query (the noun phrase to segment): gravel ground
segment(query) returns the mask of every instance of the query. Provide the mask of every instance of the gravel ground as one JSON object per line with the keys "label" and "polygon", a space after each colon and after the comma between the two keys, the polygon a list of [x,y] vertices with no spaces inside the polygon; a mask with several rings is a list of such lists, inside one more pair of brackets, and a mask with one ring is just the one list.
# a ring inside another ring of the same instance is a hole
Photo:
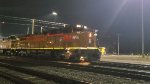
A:
{"label": "gravel ground", "polygon": [[101,57],[101,61],[105,61],[116,62],[126,63],[139,64],[150,65],[150,56],[146,56],[143,58],[142,56],[138,55],[105,55]]}
{"label": "gravel ground", "polygon": [[[136,80],[132,80],[134,79],[120,77],[108,75],[101,74],[89,72],[76,70],[63,68],[54,67],[46,66],[39,66],[35,65],[37,66],[25,66],[27,67],[23,66],[25,67],[23,68],[28,68],[40,71],[44,71],[43,72],[55,75],[62,77],[73,79],[77,80],[91,82],[89,83],[96,84],[150,84],[150,81],[146,82],[148,81]],[[43,81],[39,82],[41,83],[37,82],[39,84],[48,84]],[[19,66],[22,66],[23,67],[22,65]],[[12,73],[14,73],[13,71]],[[49,84],[51,84],[50,82]]]}
{"label": "gravel ground", "polygon": [[100,74],[89,72],[82,71],[69,69],[61,68],[45,66],[46,67],[42,66],[38,66],[34,67],[25,67],[28,68],[41,71],[51,74],[56,75],[67,78],[69,78],[77,80],[84,81],[94,84],[150,84],[150,82],[148,82],[140,80],[135,80],[127,78],[113,76]]}
{"label": "gravel ground", "polygon": [[[4,71],[8,73],[30,81],[36,84],[43,84],[44,83],[44,84],[58,84],[52,81],[48,81],[44,79],[41,79],[41,78],[35,76],[29,75],[28,74],[24,74],[24,73],[17,72],[6,68],[8,68],[0,67],[0,71]],[[5,80],[3,79],[2,80],[0,79],[0,84],[14,84],[8,81],[8,80]],[[1,81],[2,81],[2,82]],[[6,82],[6,83],[5,82]],[[7,82],[8,82],[8,83]]]}
{"label": "gravel ground", "polygon": [[11,82],[13,81],[10,81],[1,77],[0,78],[0,84],[16,84]]}

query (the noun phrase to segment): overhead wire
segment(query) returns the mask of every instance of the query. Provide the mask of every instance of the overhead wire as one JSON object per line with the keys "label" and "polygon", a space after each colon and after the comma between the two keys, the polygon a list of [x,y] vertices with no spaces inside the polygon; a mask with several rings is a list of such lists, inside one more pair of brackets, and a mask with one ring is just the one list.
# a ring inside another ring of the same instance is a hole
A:
{"label": "overhead wire", "polygon": [[10,16],[0,15],[0,17],[4,18],[5,20],[5,18],[10,19],[16,20],[27,21],[31,21],[33,19],[27,18],[14,17]]}
{"label": "overhead wire", "polygon": [[[38,20],[38,19],[34,19],[37,24],[43,24],[44,25],[45,24],[45,25],[51,25],[51,26],[64,26],[64,25],[68,25],[68,24],[64,24],[64,23],[50,22],[50,21]],[[20,18],[21,17],[5,16],[5,15],[0,15],[1,18],[3,18],[3,19],[11,19],[11,20],[15,20],[16,21],[17,20],[18,21],[32,22],[33,19],[30,19],[30,18]],[[9,24],[16,24],[16,25],[19,24],[19,25],[29,25],[29,24],[20,24],[20,23],[9,23]],[[6,23],[6,22],[3,22],[3,23]],[[8,23],[8,22],[7,22]],[[36,25],[35,25],[36,26]],[[39,26],[39,25],[38,25]],[[42,25],[41,26],[42,26]]]}

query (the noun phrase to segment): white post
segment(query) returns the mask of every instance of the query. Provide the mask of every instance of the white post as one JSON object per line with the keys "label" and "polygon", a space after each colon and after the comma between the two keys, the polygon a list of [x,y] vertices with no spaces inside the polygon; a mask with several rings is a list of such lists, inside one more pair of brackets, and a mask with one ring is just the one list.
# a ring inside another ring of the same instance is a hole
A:
{"label": "white post", "polygon": [[32,19],[32,34],[34,34],[34,25],[35,19]]}
{"label": "white post", "polygon": [[41,26],[41,35],[43,32],[43,26]]}
{"label": "white post", "polygon": [[29,33],[29,26],[27,29],[27,36]]}

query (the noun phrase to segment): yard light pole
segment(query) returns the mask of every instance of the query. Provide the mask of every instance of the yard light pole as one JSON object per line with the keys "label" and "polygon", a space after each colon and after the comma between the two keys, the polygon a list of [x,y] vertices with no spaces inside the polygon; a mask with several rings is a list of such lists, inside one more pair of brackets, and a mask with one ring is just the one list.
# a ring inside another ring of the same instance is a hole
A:
{"label": "yard light pole", "polygon": [[120,48],[120,39],[119,38],[120,34],[119,33],[117,34],[118,38],[118,56],[119,54],[120,50],[119,52]]}
{"label": "yard light pole", "polygon": [[142,2],[142,57],[144,57],[144,31],[143,18],[143,0],[141,0]]}

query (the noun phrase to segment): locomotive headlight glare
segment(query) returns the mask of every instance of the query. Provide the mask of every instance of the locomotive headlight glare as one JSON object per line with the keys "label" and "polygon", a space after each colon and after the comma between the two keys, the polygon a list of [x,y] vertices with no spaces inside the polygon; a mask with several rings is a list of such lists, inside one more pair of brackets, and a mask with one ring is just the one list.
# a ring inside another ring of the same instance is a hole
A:
{"label": "locomotive headlight glare", "polygon": [[80,59],[84,59],[85,58],[81,56]]}
{"label": "locomotive headlight glare", "polygon": [[76,26],[77,28],[81,28],[81,25],[77,24]]}
{"label": "locomotive headlight glare", "polygon": [[82,55],[80,58],[80,61],[85,61],[85,59]]}

